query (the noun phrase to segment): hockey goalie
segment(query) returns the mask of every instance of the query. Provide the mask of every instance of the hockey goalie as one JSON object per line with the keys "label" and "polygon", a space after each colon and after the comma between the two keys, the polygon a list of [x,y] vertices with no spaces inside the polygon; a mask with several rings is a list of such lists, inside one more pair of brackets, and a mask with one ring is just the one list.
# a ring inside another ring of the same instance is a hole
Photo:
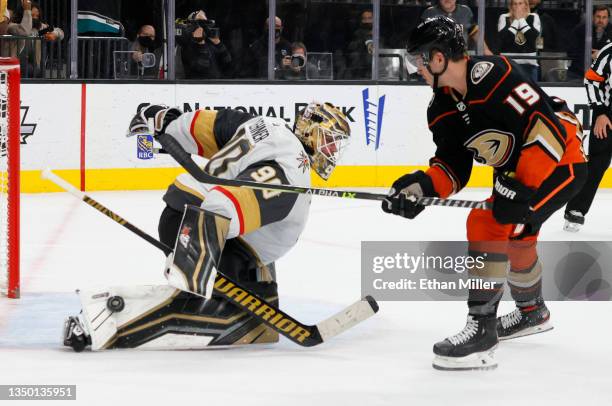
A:
{"label": "hockey goalie", "polygon": [[[163,198],[167,205],[161,214],[158,227],[160,241],[175,249],[168,257],[164,272],[169,285],[157,286],[115,287],[94,291],[79,291],[82,313],[65,321],[63,343],[79,352],[88,347],[94,350],[121,348],[187,349],[211,346],[277,342],[278,333],[224,297],[214,292],[213,285],[217,272],[236,281],[269,303],[279,306],[274,263],[295,245],[306,223],[311,196],[200,183],[188,174],[181,174],[168,188]],[[292,128],[282,119],[258,117],[234,110],[184,112],[161,105],[141,107],[129,125],[129,134],[169,134],[186,152],[206,158],[205,173],[221,178],[310,187],[310,167],[324,180],[329,178],[350,136],[350,127],[344,114],[330,103],[312,103],[299,113]]]}

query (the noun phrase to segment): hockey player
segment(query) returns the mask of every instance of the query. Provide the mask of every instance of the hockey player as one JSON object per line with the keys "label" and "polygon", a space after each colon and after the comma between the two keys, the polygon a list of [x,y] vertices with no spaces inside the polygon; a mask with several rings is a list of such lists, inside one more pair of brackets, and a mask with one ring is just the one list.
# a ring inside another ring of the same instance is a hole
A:
{"label": "hockey player", "polygon": [[[78,351],[90,344],[93,350],[112,348],[196,348],[204,346],[277,342],[278,333],[213,291],[212,285],[217,270],[271,303],[278,305],[274,263],[295,245],[305,225],[310,205],[310,196],[199,183],[187,174],[182,174],[169,187],[164,197],[166,206],[161,215],[158,228],[160,240],[175,250],[168,260],[165,274],[169,285],[131,288],[112,288],[102,291],[80,293],[83,308],[82,315],[68,318],[65,326],[64,343]],[[324,180],[329,178],[350,135],[348,121],[339,109],[328,103],[310,103],[296,118],[293,130],[284,120],[252,116],[236,110],[182,112],[178,109],[159,105],[150,105],[140,109],[130,123],[129,134],[150,133],[151,121],[156,134],[170,134],[188,153],[200,155],[208,160],[204,169],[208,174],[222,178],[310,187],[310,167]]]}
{"label": "hockey player", "polygon": [[[566,203],[582,185],[586,174],[585,158],[581,148],[582,132],[578,121],[561,100],[549,97],[510,60],[499,56],[467,57],[460,27],[447,17],[438,17],[422,22],[410,36],[408,50],[421,75],[434,91],[428,110],[428,121],[437,149],[427,172],[419,171],[405,175],[394,182],[382,210],[412,219],[424,210],[424,206],[415,203],[415,197],[428,196],[445,198],[460,191],[469,180],[474,161],[494,167],[494,186],[491,198],[492,210],[472,209],[467,220],[467,233],[470,255],[486,257],[484,270],[470,269],[470,275],[493,283],[494,289],[469,289],[467,324],[462,331],[434,345],[434,367],[440,369],[491,368],[497,366],[492,354],[500,339],[507,339],[545,331],[552,328],[549,323],[549,314],[541,295],[541,269],[536,250],[537,235],[543,222]],[[496,314],[506,278],[517,307],[512,313],[496,319]]]}

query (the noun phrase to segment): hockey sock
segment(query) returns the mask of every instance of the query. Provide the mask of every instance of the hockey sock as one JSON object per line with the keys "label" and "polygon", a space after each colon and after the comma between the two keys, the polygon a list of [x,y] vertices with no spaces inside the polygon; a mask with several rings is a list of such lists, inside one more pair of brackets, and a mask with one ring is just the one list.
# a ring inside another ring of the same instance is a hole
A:
{"label": "hockey sock", "polygon": [[475,267],[469,269],[468,274],[471,279],[478,279],[483,282],[487,282],[487,288],[473,288],[469,289],[468,302],[469,314],[475,316],[495,316],[500,301],[503,294],[504,283],[506,278],[507,262],[507,255],[500,253],[484,252],[475,250],[472,243],[469,256],[485,258],[483,267],[479,269]]}
{"label": "hockey sock", "polygon": [[541,298],[542,285],[541,284],[541,274],[542,268],[537,256],[536,245],[536,241],[511,241],[509,245],[509,255],[511,266],[508,275],[508,284],[510,288],[511,294],[518,307],[527,307],[536,305],[537,298]]}

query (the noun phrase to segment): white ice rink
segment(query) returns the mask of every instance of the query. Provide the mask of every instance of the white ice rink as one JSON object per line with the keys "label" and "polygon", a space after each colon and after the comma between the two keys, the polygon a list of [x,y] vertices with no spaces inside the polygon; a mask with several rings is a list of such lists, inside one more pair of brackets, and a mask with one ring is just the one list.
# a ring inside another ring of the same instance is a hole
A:
{"label": "white ice rink", "polygon": [[[284,339],[276,346],[194,351],[146,351],[124,350],[77,354],[61,346],[60,337],[63,318],[80,311],[74,289],[95,286],[165,283],[162,274],[164,256],[158,250],[70,195],[61,193],[22,196],[22,300],[0,299],[0,384],[77,384],[77,401],[65,404],[110,405],[319,405],[608,405],[612,404],[611,302],[549,302],[555,329],[551,332],[502,343],[496,353],[498,370],[482,372],[440,372],[431,368],[433,343],[460,330],[465,325],[466,305],[462,302],[382,302],[379,313],[357,327],[323,345],[309,349],[298,347]],[[360,297],[360,242],[366,240],[463,240],[467,210],[451,208],[429,208],[413,222],[382,213],[377,203],[314,197],[309,223],[298,245],[277,264],[281,307],[304,322],[313,323],[329,316]],[[154,236],[162,204],[160,191],[143,192],[103,192],[90,194],[97,200]],[[576,235],[562,232],[562,213],[557,213],[543,228],[541,240],[612,240],[612,192],[600,192],[583,230]],[[480,199],[486,196],[486,191],[463,192],[458,198]],[[500,310],[508,311],[513,304],[505,302]]]}

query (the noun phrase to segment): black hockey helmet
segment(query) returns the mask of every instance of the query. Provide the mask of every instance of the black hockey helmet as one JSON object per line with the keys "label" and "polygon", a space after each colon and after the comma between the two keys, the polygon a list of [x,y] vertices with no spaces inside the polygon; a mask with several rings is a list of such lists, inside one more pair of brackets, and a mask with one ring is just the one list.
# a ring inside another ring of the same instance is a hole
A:
{"label": "black hockey helmet", "polygon": [[428,18],[417,26],[412,32],[409,38],[407,49],[408,54],[413,55],[421,55],[425,56],[424,60],[425,64],[431,56],[431,51],[435,49],[441,52],[449,59],[456,59],[462,57],[466,51],[466,45],[462,27],[450,18],[445,16],[437,16],[432,18]]}

